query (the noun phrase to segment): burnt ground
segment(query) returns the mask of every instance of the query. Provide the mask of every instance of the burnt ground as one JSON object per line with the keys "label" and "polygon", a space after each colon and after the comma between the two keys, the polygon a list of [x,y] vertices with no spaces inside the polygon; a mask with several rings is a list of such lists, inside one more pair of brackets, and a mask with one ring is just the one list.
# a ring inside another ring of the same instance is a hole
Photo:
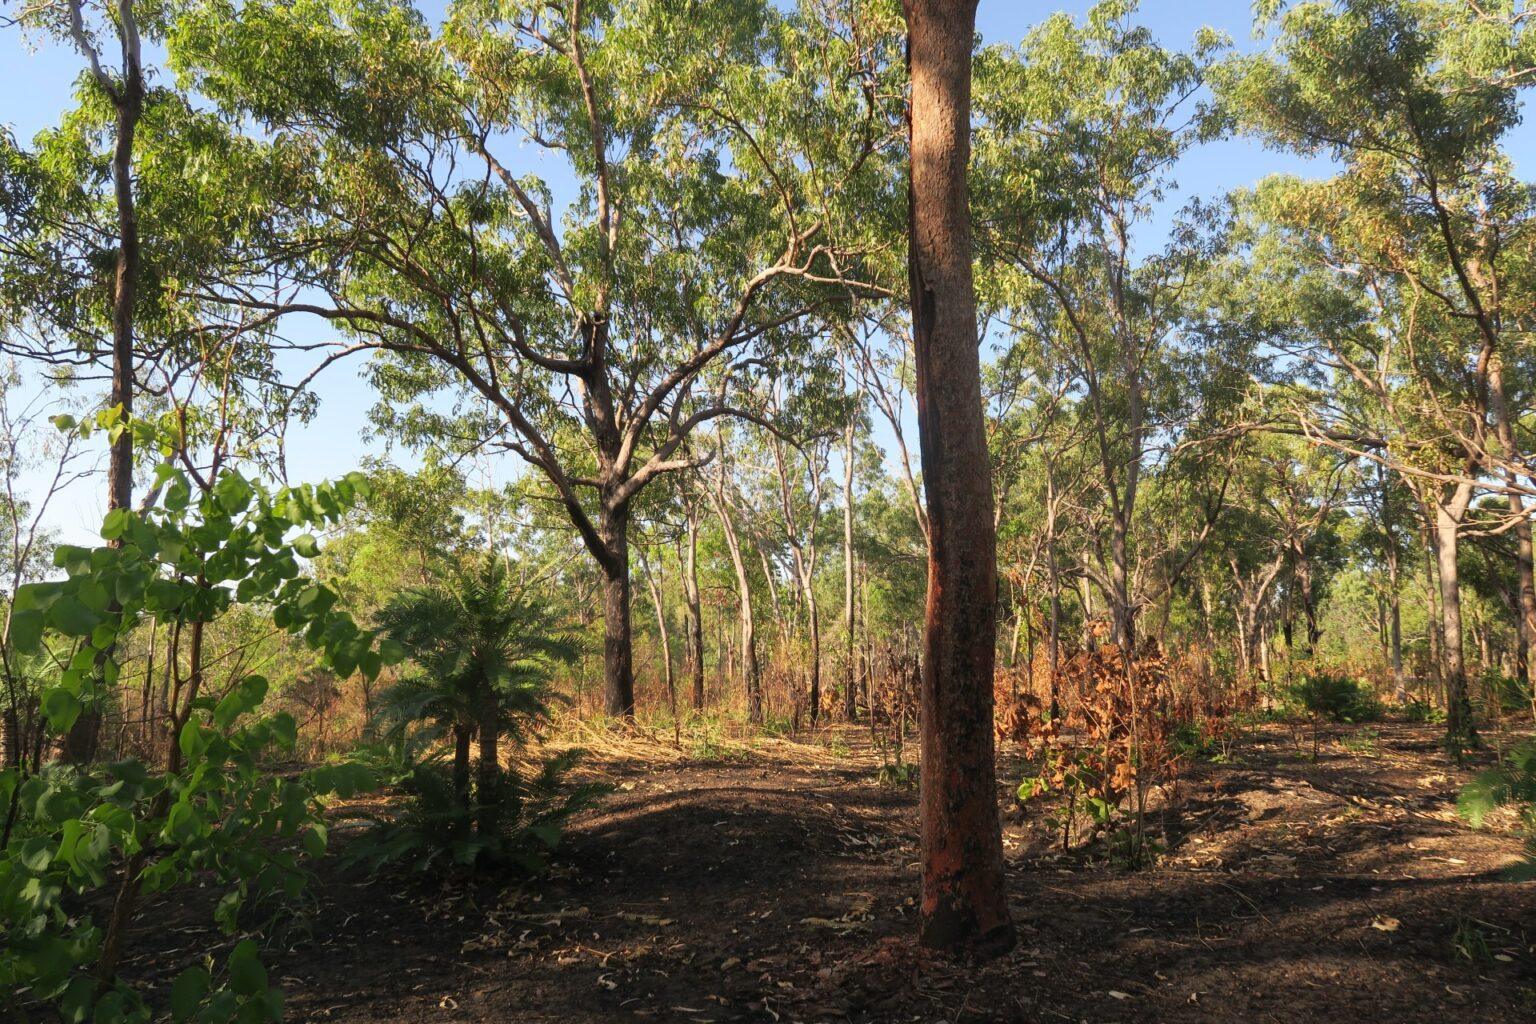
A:
{"label": "burnt ground", "polygon": [[[571,828],[560,867],[540,883],[394,875],[364,880],[322,870],[306,928],[266,954],[272,975],[286,990],[291,1021],[564,1024],[604,1021],[709,1021],[1474,1022],[1536,1021],[1536,885],[1507,881],[1499,871],[1516,859],[1520,843],[1505,830],[1471,831],[1455,818],[1454,795],[1472,773],[1452,770],[1438,748],[1436,727],[1387,723],[1326,734],[1313,761],[1311,735],[1272,725],[1239,740],[1227,762],[1191,764],[1180,782],[1179,814],[1151,818],[1167,848],[1153,867],[1130,871],[1107,860],[1101,846],[1064,855],[1052,843],[1059,831],[1042,808],[1017,809],[1005,790],[1005,842],[1019,946],[1009,957],[979,967],[937,958],[915,946],[916,797],[876,782],[877,758],[859,731],[833,732],[813,742],[766,740],[690,752],[641,741],[608,744],[587,766],[619,787]],[[147,936],[146,973],[159,973],[223,940],[192,925]],[[1018,780],[1015,754],[1004,758],[1003,778]]]}

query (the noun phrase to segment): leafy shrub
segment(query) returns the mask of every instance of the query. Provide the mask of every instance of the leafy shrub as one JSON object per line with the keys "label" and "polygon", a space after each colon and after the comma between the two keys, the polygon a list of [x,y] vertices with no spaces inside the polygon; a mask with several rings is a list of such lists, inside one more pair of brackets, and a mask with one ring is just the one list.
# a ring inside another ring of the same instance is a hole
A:
{"label": "leafy shrub", "polygon": [[[201,641],[208,626],[234,608],[258,609],[280,631],[303,635],[322,662],[340,674],[375,674],[390,655],[334,607],[336,595],[301,576],[295,555],[316,551],[314,538],[284,539],[295,528],[335,522],[361,492],[358,480],[272,492],[227,470],[199,487],[168,463],[157,470],[159,503],[145,511],[115,510],[105,518],[101,535],[114,545],[94,549],[60,546],[54,559],[66,578],[21,587],[12,604],[3,668],[42,653],[55,667],[38,700],[54,742],[110,697],[120,676],[116,658],[132,632],[153,620],[166,645],[165,662],[179,666],[169,710],[170,749],[164,766],[128,759],[105,765],[36,764],[20,757],[0,773],[0,1003],[20,1014],[26,1004],[47,1004],[66,1022],[148,1021],[154,1014],[144,995],[117,975],[140,898],[194,881],[223,890],[214,918],[226,932],[237,933],[241,909],[259,900],[297,895],[308,880],[300,856],[323,853],[327,838],[320,798],[367,787],[373,779],[358,766],[325,766],[289,779],[266,769],[270,754],[293,749],[297,726],[289,714],[258,715],[269,686],[258,674],[239,677],[220,695],[203,671],[210,658]],[[173,1020],[257,1022],[282,1018],[282,996],[269,987],[254,942],[246,938],[218,965],[190,967],[176,977],[165,994]],[[110,883],[117,889],[108,914],[98,915],[89,896]]]}
{"label": "leafy shrub", "polygon": [[1445,712],[1427,700],[1419,699],[1414,699],[1405,704],[1402,710],[1402,714],[1405,720],[1411,723],[1424,724],[1442,724],[1445,720]]}
{"label": "leafy shrub", "polygon": [[1481,774],[1464,788],[1458,798],[1458,813],[1475,828],[1483,828],[1489,815],[1499,808],[1513,807],[1518,809],[1519,826],[1525,835],[1525,861],[1511,870],[1511,874],[1524,880],[1536,878],[1536,740],[1527,740],[1510,751],[1500,765]]}
{"label": "leafy shrub", "polygon": [[1529,712],[1533,705],[1532,692],[1529,684],[1526,680],[1491,671],[1483,678],[1484,688],[1488,700],[1500,711],[1507,713]]}
{"label": "leafy shrub", "polygon": [[1177,725],[1172,731],[1170,737],[1170,748],[1176,756],[1194,759],[1208,760],[1221,758],[1225,751],[1219,735],[1201,722],[1188,721]]}
{"label": "leafy shrub", "polygon": [[891,761],[883,763],[876,771],[876,782],[887,789],[908,790],[917,788],[919,781],[919,767],[911,762]]}
{"label": "leafy shrub", "polygon": [[1378,720],[1382,713],[1381,706],[1369,689],[1358,681],[1348,676],[1328,673],[1316,673],[1303,676],[1301,680],[1290,687],[1287,696],[1292,704],[1310,714],[1338,722],[1358,723]]}

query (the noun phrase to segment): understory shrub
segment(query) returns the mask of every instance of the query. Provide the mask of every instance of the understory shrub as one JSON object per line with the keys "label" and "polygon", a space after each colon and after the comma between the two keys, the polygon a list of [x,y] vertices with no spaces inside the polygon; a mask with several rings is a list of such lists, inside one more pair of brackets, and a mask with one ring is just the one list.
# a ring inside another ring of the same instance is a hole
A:
{"label": "understory shrub", "polygon": [[1446,718],[1444,710],[1423,699],[1413,699],[1403,706],[1402,713],[1405,720],[1411,723],[1424,724],[1442,724]]}
{"label": "understory shrub", "polygon": [[1353,723],[1376,721],[1381,717],[1382,708],[1370,689],[1355,679],[1346,675],[1322,672],[1306,674],[1289,688],[1287,696],[1291,704],[1311,715],[1322,717],[1334,722]]}
{"label": "understory shrub", "polygon": [[1487,699],[1496,711],[1508,714],[1529,713],[1533,704],[1531,687],[1526,680],[1496,672],[1490,672],[1483,678],[1483,689]]}
{"label": "understory shrub", "polygon": [[1498,809],[1508,807],[1518,809],[1518,826],[1525,836],[1525,856],[1522,862],[1509,870],[1512,875],[1522,880],[1536,879],[1536,740],[1526,740],[1507,753],[1501,764],[1481,774],[1464,788],[1458,798],[1458,811],[1475,828],[1483,828],[1489,815]]}
{"label": "understory shrub", "polygon": [[478,795],[466,806],[457,799],[448,752],[441,748],[404,750],[383,744],[359,751],[358,760],[377,773],[385,785],[401,798],[393,807],[368,816],[372,826],[348,846],[342,862],[375,870],[389,864],[402,864],[423,872],[445,865],[509,867],[532,876],[546,872],[570,816],[592,806],[610,787],[596,783],[571,783],[569,774],[579,761],[582,752],[572,749],[534,763],[531,770],[499,767],[493,797],[497,804],[494,830],[477,829],[474,824],[483,817]]}
{"label": "understory shrub", "polygon": [[[271,771],[272,759],[293,750],[298,727],[288,713],[261,714],[269,685],[261,675],[232,673],[204,643],[223,616],[239,608],[267,618],[269,630],[304,637],[320,664],[337,673],[375,675],[392,654],[335,607],[335,595],[302,575],[296,557],[318,550],[312,535],[286,540],[293,529],[333,523],[360,494],[360,480],[270,491],[230,471],[195,482],[167,463],[157,470],[156,503],[140,511],[117,509],[106,516],[101,532],[110,547],[58,547],[54,560],[65,578],[21,587],[14,596],[0,660],[9,693],[16,665],[48,663],[37,702],[45,730],[31,755],[16,750],[0,772],[0,1004],[21,1020],[35,1007],[68,1022],[145,1022],[168,1013],[173,1022],[276,1021],[282,1017],[282,995],[269,985],[247,918],[301,893],[309,877],[303,858],[322,854],[328,841],[322,799],[331,793],[351,794],[372,784],[371,774],[357,765],[328,765],[290,776]],[[57,750],[83,716],[96,715],[120,681],[119,661],[135,631],[147,631],[165,666],[167,751],[163,762],[128,758],[105,764],[42,762],[43,750]],[[162,988],[142,989],[120,977],[138,907],[147,896],[194,883],[221,893],[213,916],[224,932],[241,937],[226,957],[204,956]]]}
{"label": "understory shrub", "polygon": [[[517,769],[502,764],[501,741],[506,738],[521,751],[550,718],[555,670],[579,658],[583,642],[522,580],[507,557],[494,553],[449,566],[438,584],[401,593],[380,614],[381,627],[410,657],[404,672],[381,696],[377,727],[384,740],[363,754],[377,767],[386,766],[403,803],[375,817],[375,826],[349,856],[377,867],[389,861],[406,861],[423,870],[447,861],[466,866],[494,864],[536,873],[543,870],[568,817],[591,804],[604,787],[565,783],[580,754],[571,750]],[[478,762],[471,766],[471,743],[479,743]]]}

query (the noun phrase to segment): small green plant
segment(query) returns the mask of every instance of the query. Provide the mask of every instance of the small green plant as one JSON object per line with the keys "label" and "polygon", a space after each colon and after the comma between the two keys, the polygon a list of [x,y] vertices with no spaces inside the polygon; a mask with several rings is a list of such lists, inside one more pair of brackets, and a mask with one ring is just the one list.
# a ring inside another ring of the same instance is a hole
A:
{"label": "small green plant", "polygon": [[[450,863],[466,867],[494,865],[534,876],[547,871],[570,816],[590,807],[612,787],[602,784],[570,784],[567,773],[579,762],[580,751],[570,750],[537,763],[537,769],[527,773],[505,768],[498,769],[495,793],[496,813],[487,820],[477,797],[466,806],[460,802],[448,758],[442,750],[377,747],[360,750],[357,760],[373,769],[388,787],[405,799],[389,813],[371,816],[373,827],[349,845],[342,859],[348,865],[359,865],[375,870],[387,864],[402,864],[419,871],[433,870]],[[486,820],[493,822],[491,831],[483,825]]]}
{"label": "small green plant", "polygon": [[1346,750],[1352,753],[1363,756],[1375,756],[1379,751],[1380,733],[1376,730],[1367,728],[1342,738],[1339,743]]}
{"label": "small green plant", "polygon": [[730,742],[725,735],[724,729],[719,719],[711,717],[701,720],[699,730],[690,747],[689,756],[694,760],[723,762],[746,761],[749,757],[748,751],[738,744]]}
{"label": "small green plant", "polygon": [[883,763],[876,771],[876,780],[879,785],[890,789],[909,790],[917,787],[919,779],[918,765],[896,761]]}
{"label": "small green plant", "polygon": [[795,725],[792,719],[787,716],[769,713],[765,717],[759,730],[764,736],[779,738],[792,735],[795,730]]}
{"label": "small green plant", "polygon": [[1421,699],[1413,699],[1403,706],[1402,713],[1404,719],[1410,723],[1421,724],[1443,724],[1446,716],[1444,711],[1427,700]]}
{"label": "small green plant", "polygon": [[1485,827],[1487,817],[1499,808],[1510,807],[1517,809],[1519,826],[1525,837],[1525,856],[1524,861],[1508,870],[1512,876],[1524,880],[1536,879],[1536,740],[1527,740],[1508,751],[1502,764],[1481,774],[1464,788],[1458,798],[1458,810],[1462,817],[1475,828]]}
{"label": "small green plant", "polygon": [[1493,959],[1493,947],[1484,923],[1461,914],[1457,919],[1451,940],[1452,951],[1455,957],[1477,964],[1487,963]]}
{"label": "small green plant", "polygon": [[1175,727],[1170,736],[1170,748],[1175,756],[1193,759],[1217,761],[1225,758],[1225,749],[1220,737],[1202,723],[1192,721],[1183,723]]}
{"label": "small green plant", "polygon": [[1382,707],[1368,688],[1349,676],[1324,672],[1305,675],[1288,689],[1287,696],[1290,703],[1310,715],[1341,723],[1355,723],[1375,721],[1381,717]]}

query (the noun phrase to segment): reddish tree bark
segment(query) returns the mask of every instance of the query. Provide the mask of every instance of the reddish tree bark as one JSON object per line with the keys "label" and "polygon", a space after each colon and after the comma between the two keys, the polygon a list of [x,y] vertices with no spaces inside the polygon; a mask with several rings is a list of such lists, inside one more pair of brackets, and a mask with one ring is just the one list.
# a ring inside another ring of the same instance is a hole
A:
{"label": "reddish tree bark", "polygon": [[996,628],[996,547],[990,465],[981,396],[967,173],[970,151],[971,59],[977,0],[904,0],[911,85],[909,215],[909,265],[921,458],[930,530],[929,573],[921,683],[921,932],[926,946],[990,956],[1010,949],[1016,937],[1007,906],[996,790],[992,695]]}

